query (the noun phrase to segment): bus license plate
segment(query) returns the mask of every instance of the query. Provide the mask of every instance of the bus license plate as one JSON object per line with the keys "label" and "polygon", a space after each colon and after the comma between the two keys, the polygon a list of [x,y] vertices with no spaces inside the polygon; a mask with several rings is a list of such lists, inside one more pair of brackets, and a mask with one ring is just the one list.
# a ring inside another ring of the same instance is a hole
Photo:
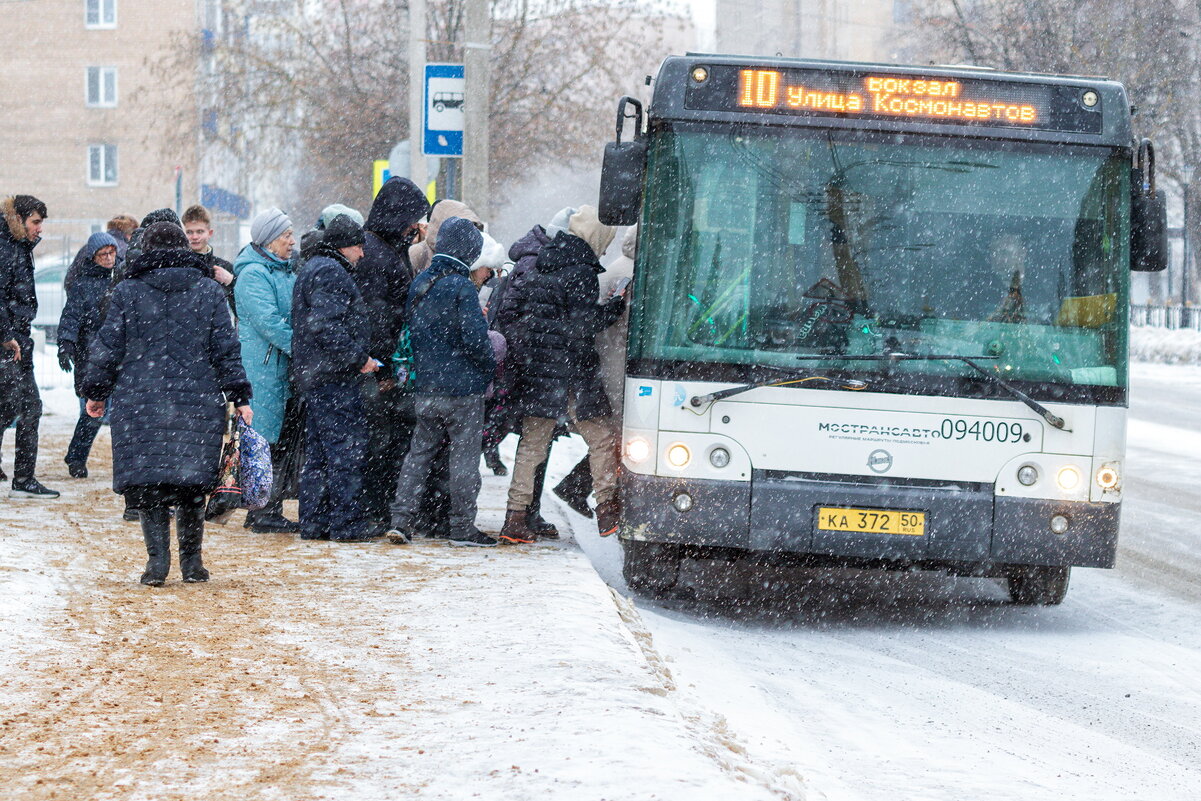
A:
{"label": "bus license plate", "polygon": [[858,533],[885,534],[916,536],[923,536],[925,532],[925,513],[921,512],[835,507],[818,507],[818,528],[822,530]]}

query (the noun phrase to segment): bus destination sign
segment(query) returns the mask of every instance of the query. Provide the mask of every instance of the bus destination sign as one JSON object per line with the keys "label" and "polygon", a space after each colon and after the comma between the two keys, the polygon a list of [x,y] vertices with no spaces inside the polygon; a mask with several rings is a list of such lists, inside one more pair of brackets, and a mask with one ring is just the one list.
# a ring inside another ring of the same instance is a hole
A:
{"label": "bus destination sign", "polygon": [[1035,83],[955,77],[931,77],[800,69],[764,69],[716,65],[711,68],[698,68],[692,72],[686,105],[690,108],[720,111],[743,111],[804,116],[836,116],[872,119],[901,119],[915,122],[944,123],[1089,132],[1100,131],[1099,101],[1095,92],[1091,109],[1080,98],[1086,90]]}

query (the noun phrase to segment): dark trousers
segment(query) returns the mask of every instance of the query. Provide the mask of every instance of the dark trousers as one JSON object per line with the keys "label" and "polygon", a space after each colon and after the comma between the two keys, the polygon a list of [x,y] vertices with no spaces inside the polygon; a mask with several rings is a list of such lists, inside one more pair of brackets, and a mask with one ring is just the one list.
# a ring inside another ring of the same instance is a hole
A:
{"label": "dark trousers", "polygon": [[305,424],[305,462],[301,474],[299,506],[302,537],[315,538],[328,534],[332,539],[363,536],[366,532],[366,523],[360,498],[363,470],[367,446],[365,414],[358,384],[329,384],[309,391],[306,395],[308,409]]}
{"label": "dark trousers", "polygon": [[367,423],[367,451],[363,474],[362,501],[365,515],[369,521],[387,522],[390,516],[389,505],[401,471],[401,466],[408,451],[415,424],[411,398],[394,389],[388,392],[380,392],[376,380],[364,381],[362,393]]}
{"label": "dark trousers", "polygon": [[14,468],[14,480],[28,479],[34,477],[38,453],[39,428],[43,407],[35,377],[31,351],[24,355],[22,361],[18,363],[19,376],[11,388],[11,397],[7,405],[12,411],[17,420]]}
{"label": "dark trousers", "polygon": [[481,486],[479,464],[484,418],[483,399],[479,396],[454,397],[425,395],[416,397],[417,423],[410,449],[405,459],[391,509],[393,527],[404,529],[415,523],[440,451],[444,447],[447,454],[447,489],[449,497],[449,525],[452,536],[474,532],[478,496]]}
{"label": "dark trousers", "polygon": [[80,413],[64,461],[69,465],[86,465],[94,440],[103,424],[104,418],[91,418],[86,411],[86,401],[80,398]]}

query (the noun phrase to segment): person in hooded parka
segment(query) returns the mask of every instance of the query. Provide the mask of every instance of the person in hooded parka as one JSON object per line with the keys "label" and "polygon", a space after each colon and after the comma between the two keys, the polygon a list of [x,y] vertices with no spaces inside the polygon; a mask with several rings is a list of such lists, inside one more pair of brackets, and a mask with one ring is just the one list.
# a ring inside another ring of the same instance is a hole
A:
{"label": "person in hooded parka", "polygon": [[363,506],[370,528],[382,534],[389,521],[389,501],[400,473],[400,465],[408,450],[415,423],[415,415],[412,398],[399,389],[392,358],[401,336],[405,318],[404,306],[411,282],[417,271],[410,262],[411,246],[422,241],[426,235],[425,217],[430,207],[423,192],[409,179],[397,176],[386,181],[373,202],[364,225],[363,255],[352,274],[365,303],[370,329],[369,354],[383,365],[373,379],[362,384],[364,410],[367,417],[367,455],[363,475]]}
{"label": "person in hooded parka", "polygon": [[117,261],[118,247],[117,240],[106,232],[93,233],[77,255],[65,278],[66,301],[58,324],[58,362],[63,371],[75,370],[75,390],[80,399],[80,414],[64,460],[73,478],[87,478],[88,473],[86,465],[92,445],[101,425],[101,420],[87,414],[81,385],[86,369],[88,348],[100,322],[100,306],[110,282],[112,271]]}
{"label": "person in hooded parka", "polygon": [[87,398],[87,412],[97,418],[108,412],[112,434],[114,491],[125,496],[128,507],[139,510],[148,559],[141,583],[160,587],[168,576],[170,564],[170,509],[175,509],[180,569],[184,582],[203,582],[210,577],[202,562],[202,542],[205,518],[205,496],[216,485],[226,422],[227,402],[233,402],[240,417],[249,425],[251,387],[241,363],[240,350],[222,287],[209,278],[203,258],[192,252],[180,226],[166,222],[149,225],[144,234],[144,252],[127,264],[125,279],[113,290],[102,326],[91,342],[82,389]]}

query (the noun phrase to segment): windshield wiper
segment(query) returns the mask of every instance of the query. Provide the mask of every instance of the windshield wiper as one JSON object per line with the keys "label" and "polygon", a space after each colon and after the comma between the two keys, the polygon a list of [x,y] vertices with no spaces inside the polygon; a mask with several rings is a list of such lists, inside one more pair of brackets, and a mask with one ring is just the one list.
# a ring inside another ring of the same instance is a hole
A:
{"label": "windshield wiper", "polygon": [[899,353],[885,353],[887,354],[834,356],[828,355],[802,355],[795,357],[800,360],[859,361],[957,361],[965,363],[1000,387],[1013,397],[1028,406],[1050,425],[1061,430],[1066,430],[1066,421],[998,376],[978,364],[973,360],[996,360],[998,356],[967,356],[948,354],[919,355]]}
{"label": "windshield wiper", "polygon": [[805,383],[811,381],[822,381],[828,383],[838,384],[841,388],[853,391],[859,391],[867,388],[867,382],[856,379],[835,379],[824,375],[806,374],[794,374],[790,377],[785,376],[752,383],[693,397],[688,401],[692,407],[697,408],[756,388],[786,386]]}

